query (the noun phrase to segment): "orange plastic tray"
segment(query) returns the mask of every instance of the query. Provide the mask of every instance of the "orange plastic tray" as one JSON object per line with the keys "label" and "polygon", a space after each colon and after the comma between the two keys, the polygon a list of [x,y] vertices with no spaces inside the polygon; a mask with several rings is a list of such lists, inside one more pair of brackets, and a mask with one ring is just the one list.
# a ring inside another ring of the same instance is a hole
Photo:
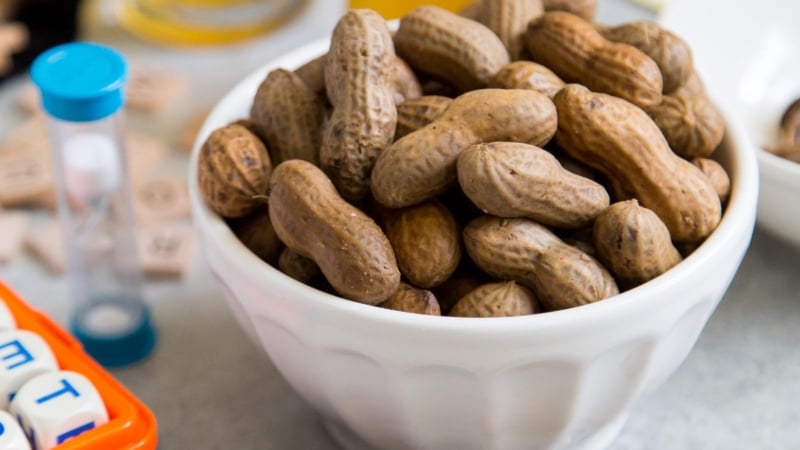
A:
{"label": "orange plastic tray", "polygon": [[103,399],[109,415],[108,423],[80,435],[56,447],[59,450],[140,450],[155,450],[157,446],[157,423],[154,415],[148,408],[101,366],[86,353],[79,342],[47,316],[31,307],[6,285],[0,280],[0,297],[5,303],[16,320],[18,328],[31,331],[42,337],[48,344],[55,355],[61,369],[78,372],[86,376],[95,386]]}

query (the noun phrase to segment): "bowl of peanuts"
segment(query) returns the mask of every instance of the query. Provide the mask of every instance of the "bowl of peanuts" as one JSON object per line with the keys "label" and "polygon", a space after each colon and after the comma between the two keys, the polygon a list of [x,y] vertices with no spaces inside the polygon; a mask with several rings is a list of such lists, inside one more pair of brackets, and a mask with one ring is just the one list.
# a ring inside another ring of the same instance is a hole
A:
{"label": "bowl of peanuts", "polygon": [[[673,29],[688,41],[694,52],[698,67],[714,96],[727,102],[726,107],[743,125],[751,143],[757,150],[760,178],[760,189],[757,219],[760,228],[800,248],[800,208],[793,206],[800,195],[800,53],[797,49],[800,44],[800,30],[796,23],[797,3],[789,0],[769,0],[759,3],[757,9],[745,3],[716,0],[701,2],[675,0],[670,2],[661,17],[660,22]],[[710,33],[702,16],[713,13],[721,20],[715,21],[714,32]],[[725,15],[716,14],[724,7]]]}
{"label": "bowl of peanuts", "polygon": [[[604,448],[622,428],[634,402],[660,386],[684,360],[727,289],[751,240],[755,217],[758,178],[755,155],[735,120],[708,99],[692,65],[671,71],[657,49],[636,47],[637,36],[662,32],[664,45],[684,54],[683,44],[655,23],[631,24],[628,29],[592,24],[591,11],[523,10],[508,15],[508,8],[537,2],[488,1],[460,15],[434,7],[419,7],[392,23],[369,10],[351,10],[340,19],[330,39],[308,45],[269,63],[240,82],[217,104],[202,128],[191,157],[189,184],[193,214],[207,261],[240,325],[265,352],[294,390],[317,410],[330,434],[344,449]],[[673,151],[667,137],[696,131],[670,128],[669,116],[687,112],[663,110],[665,78],[677,88],[690,83],[713,130],[691,150]]]}

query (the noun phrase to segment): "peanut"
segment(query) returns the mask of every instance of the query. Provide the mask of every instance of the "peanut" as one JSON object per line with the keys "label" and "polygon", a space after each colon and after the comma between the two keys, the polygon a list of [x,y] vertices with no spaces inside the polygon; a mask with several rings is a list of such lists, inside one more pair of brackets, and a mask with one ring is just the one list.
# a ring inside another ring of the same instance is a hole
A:
{"label": "peanut", "polygon": [[322,55],[311,60],[294,70],[294,74],[298,76],[305,84],[307,88],[319,95],[325,95],[326,90],[325,83],[325,68],[327,56],[327,53]]}
{"label": "peanut", "polygon": [[415,9],[402,18],[394,40],[398,54],[416,70],[445,80],[463,91],[467,91],[486,87],[491,79],[502,66],[510,62],[509,54],[502,42],[492,31],[480,23],[461,17],[454,13],[434,6],[424,6]]}
{"label": "peanut", "polygon": [[279,239],[269,219],[269,214],[268,209],[265,204],[263,209],[259,209],[254,213],[248,216],[241,218],[228,220],[228,225],[240,241],[252,252],[261,259],[273,266],[277,265],[280,255],[284,248],[284,244]]}
{"label": "peanut", "polygon": [[401,282],[397,291],[386,301],[378,305],[384,308],[400,311],[412,313],[441,316],[441,310],[438,301],[431,291],[416,288],[406,283]]}
{"label": "peanut", "polygon": [[288,160],[275,167],[270,183],[269,216],[277,234],[287,247],[312,260],[317,264],[325,277],[339,294],[346,298],[369,304],[377,304],[387,299],[397,290],[400,279],[394,253],[388,240],[376,223],[362,212],[348,203],[339,195],[331,181],[319,168],[303,160]]}
{"label": "peanut", "polygon": [[552,154],[537,147],[521,143],[497,142],[474,145],[463,151],[458,159],[457,170],[460,185],[465,194],[480,208],[489,214],[500,217],[527,217],[545,225],[563,228],[578,228],[590,222],[609,205],[609,197],[603,186],[591,180],[574,174],[564,169]]}
{"label": "peanut", "polygon": [[509,53],[512,60],[519,60],[525,58],[525,50],[524,37],[528,23],[544,13],[544,8],[541,0],[482,0],[478,20],[494,32],[502,41]]}
{"label": "peanut", "polygon": [[277,266],[280,271],[294,279],[305,284],[310,284],[315,277],[319,275],[320,271],[317,265],[311,260],[286,247],[282,252],[279,257]]}
{"label": "peanut", "polygon": [[527,47],[535,62],[541,63],[553,71],[566,82],[576,82],[586,86],[594,91],[606,93],[623,98],[641,107],[650,107],[661,103],[663,82],[661,73],[655,62],[641,51],[629,45],[608,41],[598,32],[592,24],[570,13],[555,11],[546,13],[529,24],[526,36]]}
{"label": "peanut", "polygon": [[477,21],[480,19],[482,12],[482,6],[483,0],[472,0],[459,10],[458,13],[462,17]]}
{"label": "peanut", "polygon": [[615,276],[620,285],[627,287],[635,287],[660,275],[679,263],[682,259],[680,254],[671,241],[669,230],[653,211],[643,207],[642,208],[635,199],[613,204],[598,217],[594,225],[594,242],[597,249],[599,258]]}
{"label": "peanut", "polygon": [[638,21],[600,29],[600,33],[608,40],[626,44],[636,47],[650,57],[658,66],[661,72],[663,81],[663,93],[668,94],[684,84],[694,70],[691,51],[687,43],[676,35],[652,21]]}
{"label": "peanut", "polygon": [[371,174],[372,191],[376,200],[386,206],[393,208],[412,205],[426,200],[446,191],[456,180],[456,162],[459,154],[466,148],[476,143],[496,141],[511,141],[542,145],[552,137],[557,124],[555,109],[552,102],[544,94],[527,90],[505,90],[485,89],[469,92],[457,97],[439,118],[427,126],[400,139],[380,154]]}
{"label": "peanut", "polygon": [[232,124],[215,130],[205,141],[200,152],[198,167],[198,184],[206,203],[210,208],[223,217],[234,218],[246,216],[265,203],[272,165],[266,148],[259,138],[241,125]]}
{"label": "peanut", "polygon": [[422,88],[416,76],[411,68],[405,61],[398,57],[393,59],[393,67],[394,95],[395,103],[399,104],[405,101],[421,98],[422,94]]}
{"label": "peanut", "polygon": [[660,128],[671,148],[675,153],[687,159],[710,156],[718,146],[724,135],[725,127],[724,120],[715,106],[709,99],[706,94],[699,76],[693,72],[686,83],[670,94],[664,95],[662,103],[646,110]]}
{"label": "peanut", "polygon": [[555,142],[572,157],[600,171],[623,187],[626,192],[632,193],[642,206],[652,209],[667,226],[675,242],[700,242],[716,228],[721,218],[720,200],[709,181],[698,168],[673,153],[655,123],[640,109],[624,100],[605,94],[594,93],[580,85],[568,85],[555,96],[554,101],[558,111],[559,121]]}
{"label": "peanut", "polygon": [[491,281],[487,276],[483,274],[478,270],[466,271],[459,269],[448,280],[432,289],[439,303],[442,314],[448,315],[453,306],[463,297],[475,289]]}
{"label": "peanut", "polygon": [[[395,57],[392,63],[394,90],[394,97],[397,104],[405,100],[419,98],[422,94],[422,88],[413,71],[408,64],[399,57]],[[312,91],[324,97],[326,95],[325,76],[327,53],[318,57],[295,69],[294,74],[298,76],[306,85]]]}
{"label": "peanut", "polygon": [[533,290],[541,305],[547,310],[558,310],[594,302],[618,294],[618,289],[612,276],[596,260],[574,247],[567,245],[545,227],[528,219],[506,219],[488,216],[483,216],[469,223],[463,232],[465,247],[471,259],[484,271],[492,277],[502,280],[514,280]]}
{"label": "peanut", "polygon": [[449,106],[453,99],[443,96],[427,95],[418,98],[405,101],[397,105],[397,125],[395,135],[395,140],[401,139],[400,138],[429,124],[438,118]]}
{"label": "peanut", "polygon": [[456,303],[450,312],[450,316],[471,317],[507,317],[533,314],[539,311],[537,300],[531,291],[513,281],[484,284],[467,294]]}
{"label": "peanut", "polygon": [[457,267],[461,258],[461,243],[460,228],[447,208],[437,201],[432,201],[399,210],[389,210],[385,225],[386,234],[393,248],[401,274],[414,286],[428,289],[438,285],[447,280]]}
{"label": "peanut", "polygon": [[574,14],[582,18],[587,21],[593,21],[595,16],[597,4],[597,0],[542,0],[544,8],[546,12],[555,11],[562,11]]}
{"label": "peanut", "polygon": [[549,69],[539,64],[529,61],[515,61],[503,67],[495,76],[490,83],[490,87],[505,89],[529,89],[538,91],[546,95],[551,99],[560,89],[564,87],[564,82],[554,73]]}
{"label": "peanut", "polygon": [[320,154],[321,167],[330,177],[343,197],[349,201],[361,201],[369,192],[369,174],[379,153],[393,141],[396,124],[396,112],[393,90],[392,62],[395,57],[391,36],[383,18],[372,10],[356,9],[345,14],[336,25],[325,67],[325,79],[328,96],[334,109],[324,134]]}
{"label": "peanut", "polygon": [[717,161],[706,158],[694,158],[691,162],[700,169],[703,173],[710,181],[715,190],[719,196],[722,204],[726,203],[731,190],[731,184],[729,176],[725,170]]}
{"label": "peanut", "polygon": [[322,136],[322,129],[326,116],[326,108],[319,96],[308,88],[298,76],[286,70],[277,69],[270,72],[258,88],[250,114],[261,136],[265,139],[272,161],[276,165],[288,159],[304,159],[319,166],[319,152]]}

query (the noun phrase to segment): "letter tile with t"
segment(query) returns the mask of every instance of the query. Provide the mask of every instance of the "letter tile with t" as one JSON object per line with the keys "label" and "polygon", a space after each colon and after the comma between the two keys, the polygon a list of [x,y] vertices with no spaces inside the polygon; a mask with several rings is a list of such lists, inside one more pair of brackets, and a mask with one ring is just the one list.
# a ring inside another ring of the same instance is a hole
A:
{"label": "letter tile with t", "polygon": [[9,412],[18,418],[23,430],[35,449],[40,450],[50,449],[85,432],[107,423],[109,419],[103,400],[95,387],[84,375],[70,371],[59,371],[42,374],[30,380],[20,389],[9,407]]}
{"label": "letter tile with t", "polygon": [[0,409],[7,409],[9,403],[14,397],[19,388],[26,382],[32,378],[43,373],[55,371],[59,369],[55,356],[46,342],[38,335],[32,332],[24,330],[0,331]]}

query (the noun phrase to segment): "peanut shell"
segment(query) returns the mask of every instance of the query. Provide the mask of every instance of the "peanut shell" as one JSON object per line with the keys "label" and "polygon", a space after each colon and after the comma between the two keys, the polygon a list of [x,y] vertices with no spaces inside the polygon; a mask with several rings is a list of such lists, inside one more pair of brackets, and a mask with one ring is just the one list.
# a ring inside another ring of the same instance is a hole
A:
{"label": "peanut shell", "polygon": [[590,222],[609,205],[609,197],[603,186],[591,180],[572,173],[564,169],[553,155],[546,151],[528,144],[505,142],[473,145],[459,155],[457,167],[459,182],[464,193],[480,208],[489,214],[500,217],[527,217],[545,225],[562,228],[578,228]]}
{"label": "peanut shell", "polygon": [[406,283],[401,282],[397,291],[386,301],[380,304],[381,307],[398,311],[421,314],[439,316],[441,315],[440,307],[434,294],[430,291],[416,288]]}
{"label": "peanut shell", "polygon": [[246,216],[265,203],[272,166],[267,150],[259,138],[241,125],[233,124],[216,129],[204,143],[200,151],[198,166],[198,184],[206,204],[223,217],[234,218]]}
{"label": "peanut shell", "polygon": [[290,159],[303,159],[319,166],[319,153],[322,137],[322,128],[326,118],[326,108],[319,96],[307,87],[300,77],[289,71],[282,69],[277,69],[270,72],[258,88],[251,110],[251,116],[260,134],[265,140],[274,164]]}
{"label": "peanut shell", "polygon": [[619,289],[610,273],[592,257],[574,247],[567,245],[545,227],[528,219],[506,219],[488,216],[484,216],[474,220],[464,228],[464,245],[472,261],[486,273],[499,280],[514,280],[533,290],[541,305],[547,310],[558,310],[595,302],[617,294]]}
{"label": "peanut shell", "polygon": [[447,280],[457,267],[461,258],[461,230],[449,210],[439,202],[431,201],[403,209],[389,211],[385,226],[386,234],[395,253],[401,274],[413,285],[421,288],[428,289],[438,285]]}
{"label": "peanut shell", "polygon": [[463,92],[486,87],[491,79],[502,66],[510,62],[510,57],[502,41],[486,26],[441,8],[433,6],[421,6],[402,17],[394,40],[398,54],[416,70],[437,77],[454,85]]}
{"label": "peanut shell", "polygon": [[596,219],[594,226],[594,241],[599,258],[614,275],[620,284],[629,288],[642,284],[662,274],[680,262],[683,258],[672,243],[669,230],[653,211],[640,206],[635,199],[613,204]]}
{"label": "peanut shell", "polygon": [[557,144],[572,157],[602,172],[638,200],[641,205],[654,211],[669,229],[675,242],[700,242],[714,231],[721,219],[721,204],[717,194],[707,177],[696,167],[672,152],[658,127],[641,109],[622,99],[604,94],[594,93],[580,85],[568,85],[553,98],[558,110],[559,127],[556,137]]}
{"label": "peanut shell", "polygon": [[400,279],[400,274],[391,245],[382,231],[374,221],[341,197],[330,180],[319,168],[303,160],[288,160],[276,167],[270,182],[271,192],[269,206],[270,219],[279,238],[291,249],[315,262],[325,277],[339,294],[349,299],[370,304],[378,304],[390,297],[397,289]]}
{"label": "peanut shell", "polygon": [[449,315],[463,317],[502,317],[519,316],[533,314],[539,311],[538,303],[533,293],[528,289],[512,281],[485,284],[472,291],[459,300],[450,311]]}

